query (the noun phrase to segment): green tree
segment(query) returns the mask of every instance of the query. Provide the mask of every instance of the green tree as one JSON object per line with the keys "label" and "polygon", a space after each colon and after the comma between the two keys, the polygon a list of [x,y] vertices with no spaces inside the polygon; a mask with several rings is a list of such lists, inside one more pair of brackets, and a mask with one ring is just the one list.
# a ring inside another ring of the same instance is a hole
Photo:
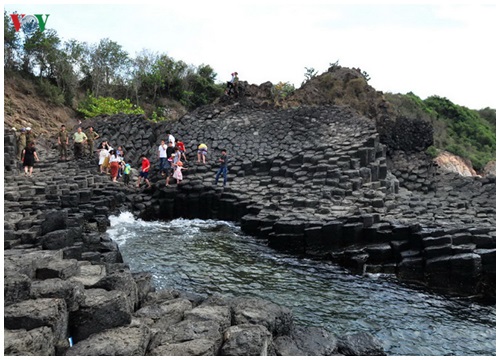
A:
{"label": "green tree", "polygon": [[39,77],[50,76],[53,74],[55,64],[59,55],[58,46],[61,42],[55,30],[47,29],[43,31],[38,30],[25,37],[23,48],[24,49],[23,70],[27,73],[35,75],[33,72],[35,68],[39,68]]}
{"label": "green tree", "polygon": [[160,54],[144,49],[135,57],[131,63],[131,79],[130,84],[132,88],[132,91],[135,96],[137,106],[139,103],[139,92],[147,98],[152,99],[153,103],[156,101],[158,90],[163,84],[163,80],[158,70],[157,62]]}
{"label": "green tree", "polygon": [[211,103],[224,92],[223,86],[215,84],[215,79],[217,75],[212,67],[208,65],[203,64],[195,68],[189,68],[185,79],[185,85],[181,101],[187,108],[194,108]]}
{"label": "green tree", "polygon": [[492,126],[496,127],[496,110],[488,107],[477,111],[478,115],[489,122]]}
{"label": "green tree", "polygon": [[129,61],[128,53],[123,50],[121,45],[107,38],[100,40],[99,44],[91,48],[90,62],[91,66],[92,92],[95,96],[112,94],[112,85],[123,84],[125,75],[130,62]]}
{"label": "green tree", "polygon": [[4,13],[4,67],[7,69],[16,69],[18,65],[17,58],[17,54],[21,47],[21,43],[18,32],[14,28],[10,18],[5,10]]}

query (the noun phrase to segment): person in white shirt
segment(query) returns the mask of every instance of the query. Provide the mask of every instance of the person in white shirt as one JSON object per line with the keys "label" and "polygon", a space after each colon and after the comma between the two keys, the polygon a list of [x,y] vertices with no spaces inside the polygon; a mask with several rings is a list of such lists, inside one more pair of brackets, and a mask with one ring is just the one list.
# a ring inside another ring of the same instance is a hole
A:
{"label": "person in white shirt", "polygon": [[167,145],[166,145],[164,140],[161,140],[161,144],[158,148],[159,168],[161,172],[162,176],[164,176],[167,164]]}
{"label": "person in white shirt", "polygon": [[102,146],[100,150],[99,151],[99,168],[101,173],[108,173],[108,163],[107,165],[106,160],[109,156],[109,153],[108,148],[105,142],[103,142],[101,146]]}
{"label": "person in white shirt", "polygon": [[167,136],[167,145],[171,144],[170,143],[175,147],[176,144],[174,136],[169,132],[171,131],[168,131],[167,134],[168,138]]}

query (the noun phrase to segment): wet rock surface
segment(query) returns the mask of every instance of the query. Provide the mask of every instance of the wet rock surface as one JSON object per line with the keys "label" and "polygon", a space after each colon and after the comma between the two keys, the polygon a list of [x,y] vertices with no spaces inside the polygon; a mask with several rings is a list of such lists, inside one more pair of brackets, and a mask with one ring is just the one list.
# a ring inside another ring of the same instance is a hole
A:
{"label": "wet rock surface", "polygon": [[[152,124],[136,116],[117,116],[92,120],[92,124],[112,145],[125,147],[126,158],[135,168],[131,182],[135,186],[140,153],[148,154],[152,164],[152,189],[127,187],[98,173],[96,158],[58,162],[55,150],[39,149],[40,163],[35,164],[34,178],[24,177],[12,155],[15,150],[13,137],[6,131],[4,242],[5,355],[46,355],[376,355],[384,353],[376,340],[366,334],[355,337],[338,337],[321,329],[296,327],[291,312],[284,307],[258,299],[199,299],[177,291],[155,292],[148,274],[132,274],[123,261],[118,247],[105,233],[111,215],[125,209],[144,219],[209,218],[238,221],[245,233],[268,239],[269,246],[337,262],[356,271],[393,273],[403,280],[419,283],[445,293],[494,299],[496,270],[495,177],[465,178],[440,172],[421,156],[395,153],[389,158],[372,122],[343,107],[303,107],[284,110],[232,104],[222,107],[205,107],[183,117],[178,123]],[[168,129],[185,142],[189,160],[182,184],[167,186],[156,167],[156,148]],[[225,147],[231,157],[228,186],[213,186],[217,155]],[[196,164],[196,146],[203,141],[209,148],[207,164]],[[73,339],[74,347],[69,347],[68,337]]]}

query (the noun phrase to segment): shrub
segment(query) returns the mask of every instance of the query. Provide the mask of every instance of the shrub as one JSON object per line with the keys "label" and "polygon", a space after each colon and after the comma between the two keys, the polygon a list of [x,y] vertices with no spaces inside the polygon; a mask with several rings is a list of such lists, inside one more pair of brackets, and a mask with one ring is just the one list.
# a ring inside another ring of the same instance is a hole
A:
{"label": "shrub", "polygon": [[427,154],[434,158],[438,156],[439,154],[439,150],[433,145],[431,146],[429,146],[426,151]]}
{"label": "shrub", "polygon": [[295,91],[295,89],[294,85],[289,83],[290,82],[279,82],[278,84],[274,85],[273,89],[272,87],[272,92],[275,99],[276,100],[280,99],[284,99],[290,95]]}
{"label": "shrub", "polygon": [[59,88],[55,85],[54,85],[49,81],[42,78],[38,83],[38,87],[41,94],[49,100],[49,102],[53,103],[53,104],[61,106],[65,103],[65,98],[63,94]]}
{"label": "shrub", "polygon": [[100,97],[96,98],[89,94],[78,106],[77,111],[81,114],[86,118],[89,118],[101,115],[110,115],[122,113],[125,114],[145,114],[143,109],[132,104],[129,99],[120,100],[109,97]]}
{"label": "shrub", "polygon": [[496,155],[496,141],[495,126],[480,116],[478,112],[452,103],[448,99],[436,96],[432,96],[424,100],[424,105],[436,113],[436,121],[446,124],[446,137],[440,141],[444,146],[446,150],[459,156],[470,159],[474,168],[479,171],[486,163],[494,159]]}

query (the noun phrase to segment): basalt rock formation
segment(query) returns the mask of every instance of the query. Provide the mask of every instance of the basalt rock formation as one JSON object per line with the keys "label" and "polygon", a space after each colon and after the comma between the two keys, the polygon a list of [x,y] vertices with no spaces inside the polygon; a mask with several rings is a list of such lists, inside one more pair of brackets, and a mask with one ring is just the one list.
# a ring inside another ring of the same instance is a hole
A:
{"label": "basalt rock formation", "polygon": [[[268,239],[269,246],[334,261],[359,272],[384,272],[444,293],[494,300],[496,270],[495,177],[465,178],[440,171],[425,154],[396,151],[388,158],[375,123],[344,106],[325,105],[278,109],[245,101],[203,107],[173,123],[151,123],[139,116],[118,115],[93,119],[90,123],[111,145],[124,147],[126,160],[137,170],[141,153],[152,160],[152,189],[127,187],[97,173],[96,159],[58,163],[55,149],[38,149],[42,162],[35,165],[35,178],[26,178],[19,171],[13,134],[5,130],[4,246],[5,354],[55,355],[330,355],[341,354],[378,355],[383,353],[376,340],[365,333],[338,337],[321,329],[294,326],[292,314],[286,308],[256,299],[201,298],[174,290],[155,292],[149,274],[133,274],[123,262],[118,246],[105,234],[110,214],[127,209],[143,219],[208,218],[238,221],[245,232]],[[166,185],[155,165],[157,147],[168,131],[184,141],[189,159],[182,183]],[[228,187],[213,185],[219,151],[228,149],[230,164]],[[202,142],[209,146],[207,164],[196,164],[196,147]],[[75,344],[70,349],[67,339],[70,335]]]}
{"label": "basalt rock formation", "polygon": [[[343,106],[307,106],[285,109],[276,109],[248,103],[233,103],[226,106],[211,106],[200,109],[171,124],[150,124],[141,119],[118,116],[96,120],[92,123],[112,143],[124,144],[132,161],[144,152],[154,160],[157,146],[168,130],[184,141],[191,158],[182,184],[166,187],[155,171],[153,177],[158,185],[148,193],[148,202],[134,201],[134,211],[137,216],[153,219],[192,218],[216,218],[239,221],[243,230],[250,234],[266,238],[271,247],[330,258],[360,272],[379,272],[394,273],[401,279],[426,285],[436,290],[458,295],[494,297],[495,215],[495,177],[466,178],[440,170],[426,153],[393,151],[390,158],[386,157],[386,146],[382,144],[374,122]],[[213,184],[218,154],[225,147],[231,157],[229,186],[225,188]],[[196,146],[202,142],[209,146],[208,162],[204,165],[195,163]]]}

